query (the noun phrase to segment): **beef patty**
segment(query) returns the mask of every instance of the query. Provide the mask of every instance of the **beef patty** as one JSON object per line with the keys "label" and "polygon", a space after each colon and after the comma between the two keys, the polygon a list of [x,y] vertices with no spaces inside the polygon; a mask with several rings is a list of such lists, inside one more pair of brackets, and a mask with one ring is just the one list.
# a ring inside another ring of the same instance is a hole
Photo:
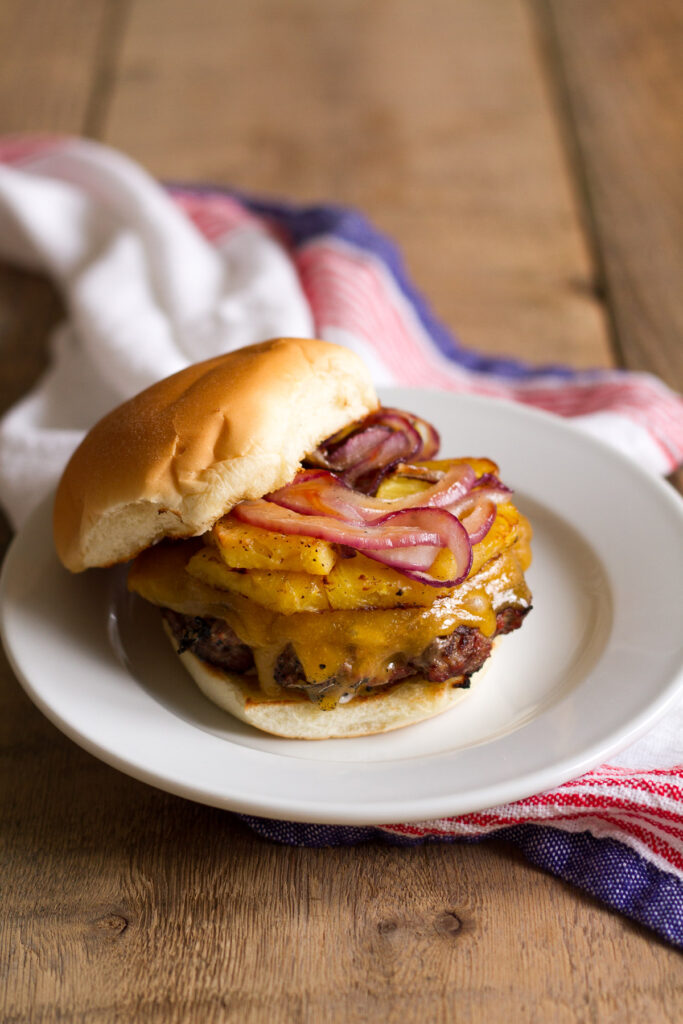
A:
{"label": "beef patty", "polygon": [[189,650],[198,657],[224,671],[242,674],[250,670],[254,664],[252,652],[248,646],[242,643],[226,621],[218,619],[187,616],[168,609],[163,609],[162,613],[178,645],[177,654]]}
{"label": "beef patty", "polygon": [[[354,676],[352,658],[348,659],[337,673],[321,682],[309,683],[292,644],[285,646],[275,662],[273,673],[275,682],[287,690],[305,694],[315,702],[332,693],[347,699],[356,694],[371,692],[382,686],[388,686],[410,676],[420,675],[434,683],[440,683],[448,679],[459,679],[458,686],[469,687],[470,676],[483,665],[497,636],[519,629],[529,608],[510,605],[497,611],[496,632],[489,637],[470,626],[458,626],[452,633],[436,638],[416,657],[408,658],[398,653],[391,659],[388,673],[377,679]],[[164,608],[163,614],[178,645],[178,654],[187,649],[223,672],[245,673],[254,668],[254,657],[251,650],[221,618],[200,618]]]}
{"label": "beef patty", "polygon": [[[335,694],[346,699],[358,694],[371,692],[417,674],[433,682],[441,682],[452,678],[459,679],[457,685],[468,688],[470,676],[482,666],[489,656],[494,638],[520,627],[530,607],[507,606],[497,611],[495,634],[486,636],[476,628],[461,625],[448,635],[437,637],[416,657],[409,659],[399,653],[390,661],[389,672],[376,679],[354,675],[353,661],[349,658],[336,674],[320,682],[310,683],[292,645],[285,646],[275,662],[274,679],[285,690],[306,694],[313,701],[318,701],[326,695]],[[225,620],[187,616],[164,608],[163,614],[178,645],[178,653],[189,650],[202,660],[224,671],[241,674],[253,669],[254,661],[251,649],[241,642]]]}

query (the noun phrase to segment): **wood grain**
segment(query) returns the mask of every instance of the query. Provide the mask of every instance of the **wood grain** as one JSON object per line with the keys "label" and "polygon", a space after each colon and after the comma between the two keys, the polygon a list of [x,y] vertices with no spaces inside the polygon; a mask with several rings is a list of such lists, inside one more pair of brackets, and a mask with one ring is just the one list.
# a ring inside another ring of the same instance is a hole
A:
{"label": "wood grain", "polygon": [[624,365],[654,371],[678,390],[683,390],[683,229],[683,6],[676,0],[605,0],[597,4],[587,0],[544,0],[539,6],[545,25],[561,102],[565,105],[588,215],[592,223],[595,248],[610,305],[616,343]]}
{"label": "wood grain", "polygon": [[413,277],[444,320],[466,344],[480,350],[581,365],[605,365],[610,357],[602,309],[593,292],[593,279],[526,8],[520,0],[431,0],[419,4],[406,0],[368,4],[358,0],[329,0],[324,4],[276,0],[204,0],[200,8],[180,0],[165,0],[161,19],[157,2],[145,0],[134,5],[106,125],[105,137],[165,178],[212,181],[307,201],[333,199],[360,207],[399,243]]}
{"label": "wood grain", "polygon": [[528,866],[503,846],[442,845],[403,850],[379,845],[322,850],[282,847],[259,840],[229,815],[166,795],[115,772],[79,749],[56,731],[9,681],[3,665],[0,729],[4,772],[9,779],[0,813],[0,863],[5,881],[0,947],[5,983],[0,986],[0,1019],[9,1024],[50,1021],[235,1022],[459,1021],[508,1020],[535,1024],[643,1020],[674,1024],[680,1017],[681,961],[645,931],[608,912],[577,891]]}
{"label": "wood grain", "polygon": [[[4,1022],[243,1022],[454,1021],[567,1022],[679,1021],[683,1016],[681,960],[655,936],[529,865],[502,844],[302,850],[262,842],[229,814],[183,801],[131,780],[81,751],[48,723],[23,695],[5,659],[0,655],[0,865],[3,913],[0,917],[0,1019]],[[422,288],[471,345],[582,365],[610,359],[603,305],[593,292],[594,273],[561,140],[565,131],[548,87],[546,59],[522,3],[493,0],[425,4],[307,0],[185,4],[177,0],[139,0],[129,5],[69,2],[52,6],[45,0],[5,0],[0,6],[0,130],[88,131],[125,148],[164,178],[204,178],[304,199],[337,198],[360,205],[398,239]],[[37,278],[4,269],[0,274],[0,409],[28,388],[44,363],[47,330],[62,314],[55,292]],[[21,52],[38,54],[32,75],[22,74]],[[631,171],[612,162],[615,181]],[[621,32],[618,7],[613,8],[614,33]],[[648,219],[639,221],[647,245]]]}
{"label": "wood grain", "polygon": [[0,62],[0,123],[3,133],[23,131],[46,131],[50,133],[81,133],[86,121],[95,83],[106,51],[113,0],[89,0],[85,4],[77,0],[60,0],[59,4],[48,0],[3,0],[0,4],[0,45],[3,53]]}

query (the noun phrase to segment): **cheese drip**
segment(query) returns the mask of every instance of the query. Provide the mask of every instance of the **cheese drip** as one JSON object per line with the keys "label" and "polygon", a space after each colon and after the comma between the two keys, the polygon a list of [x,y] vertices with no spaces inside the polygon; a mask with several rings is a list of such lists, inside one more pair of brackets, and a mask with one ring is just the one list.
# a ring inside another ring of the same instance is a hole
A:
{"label": "cheese drip", "polygon": [[436,637],[448,635],[462,625],[479,629],[486,636],[494,635],[497,611],[507,606],[529,607],[531,597],[523,576],[530,562],[530,529],[526,520],[521,515],[515,543],[494,557],[445,597],[439,588],[430,606],[316,611],[285,614],[264,607],[244,595],[214,587],[185,572],[188,561],[200,549],[201,541],[159,545],[141,554],[131,566],[128,586],[150,602],[189,615],[225,619],[239,638],[253,650],[260,687],[271,696],[281,691],[272,674],[278,655],[290,644],[299,660],[309,683],[321,683],[349,668],[357,678],[388,679],[397,658],[407,661],[418,657]]}
{"label": "cheese drip", "polygon": [[[530,595],[525,583],[518,553],[511,549],[497,558],[482,572],[466,584],[457,595],[439,598],[428,608],[400,608],[354,611],[335,611],[284,616],[276,613],[264,621],[261,611],[250,602],[232,610],[226,618],[240,639],[256,651],[268,653],[257,658],[260,686],[269,694],[279,689],[271,674],[277,655],[290,644],[301,664],[308,683],[321,683],[346,671],[356,678],[366,678],[376,681],[390,678],[396,665],[418,658],[435,638],[448,635],[461,625],[479,629],[485,636],[492,636],[496,628],[496,612],[506,606],[529,607]],[[269,666],[269,672],[263,672],[264,662]]]}

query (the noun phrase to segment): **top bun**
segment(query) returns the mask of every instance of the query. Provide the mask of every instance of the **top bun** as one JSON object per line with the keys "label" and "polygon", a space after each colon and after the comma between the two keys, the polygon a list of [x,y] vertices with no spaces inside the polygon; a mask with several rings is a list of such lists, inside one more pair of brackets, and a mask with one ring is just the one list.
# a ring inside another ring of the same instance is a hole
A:
{"label": "top bun", "polygon": [[69,461],[58,486],[54,509],[54,535],[57,552],[65,567],[75,572],[125,561],[165,537],[200,536],[239,501],[260,497],[292,480],[302,459],[323,440],[379,406],[367,368],[352,351],[317,339],[274,339],[196,364],[157,383],[112,411],[92,428]]}

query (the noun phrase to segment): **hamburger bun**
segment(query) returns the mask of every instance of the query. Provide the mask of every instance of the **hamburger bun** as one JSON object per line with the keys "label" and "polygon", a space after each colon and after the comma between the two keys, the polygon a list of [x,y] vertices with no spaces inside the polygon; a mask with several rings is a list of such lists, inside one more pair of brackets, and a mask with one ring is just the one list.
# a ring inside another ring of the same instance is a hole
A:
{"label": "hamburger bun", "polygon": [[72,572],[124,562],[161,539],[200,536],[240,500],[259,497],[291,481],[304,455],[326,438],[379,406],[367,367],[352,351],[320,340],[283,338],[264,342],[189,367],[157,383],[113,410],[93,427],[69,461],[57,489],[53,517],[55,546],[62,563]]}

